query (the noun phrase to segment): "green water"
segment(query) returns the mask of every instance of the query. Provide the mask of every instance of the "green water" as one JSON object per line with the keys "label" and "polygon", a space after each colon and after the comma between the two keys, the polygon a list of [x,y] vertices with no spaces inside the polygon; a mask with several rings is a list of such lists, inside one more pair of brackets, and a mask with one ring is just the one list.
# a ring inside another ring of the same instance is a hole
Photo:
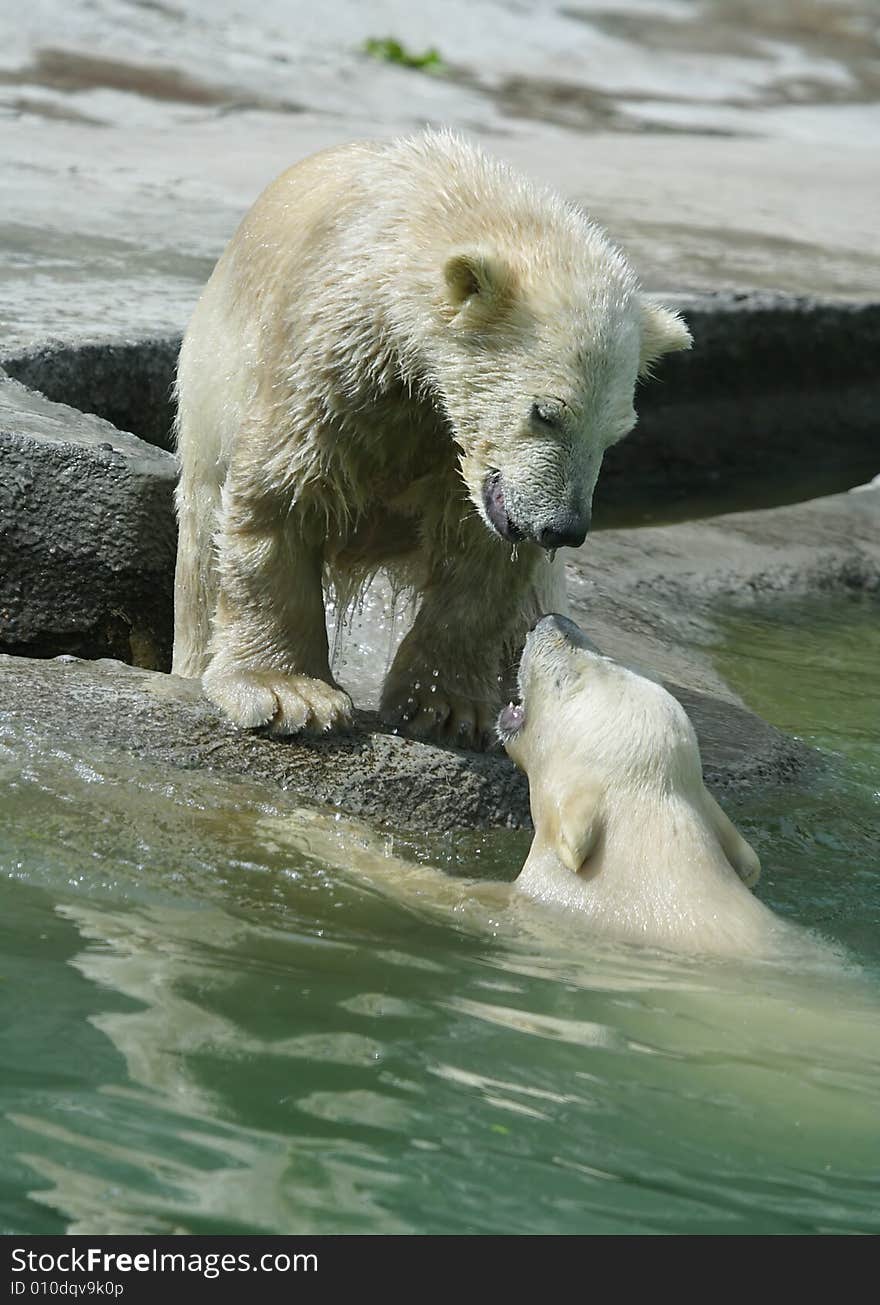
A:
{"label": "green water", "polygon": [[[0,952],[0,1232],[62,1232],[795,1233],[880,1231],[880,795],[877,607],[836,600],[810,607],[717,617],[713,642],[717,661],[751,706],[822,748],[829,766],[812,788],[741,805],[735,814],[766,863],[761,895],[770,905],[840,946],[842,959],[809,966],[721,964],[601,945],[530,905],[517,912],[418,876],[396,880],[390,842],[344,821],[298,813],[295,801],[257,786],[107,757],[71,755],[51,744],[52,728],[26,735],[0,728],[0,864],[3,899]],[[421,841],[415,850],[459,874],[512,874],[528,841],[522,834]]]}

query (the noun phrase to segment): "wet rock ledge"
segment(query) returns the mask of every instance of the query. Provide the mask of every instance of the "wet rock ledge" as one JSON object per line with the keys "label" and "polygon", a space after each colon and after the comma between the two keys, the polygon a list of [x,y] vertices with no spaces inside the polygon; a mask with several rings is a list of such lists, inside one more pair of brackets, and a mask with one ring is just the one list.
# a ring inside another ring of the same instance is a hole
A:
{"label": "wet rock ledge", "polygon": [[[356,730],[345,737],[281,740],[238,731],[219,718],[194,682],[108,660],[87,661],[66,656],[46,660],[0,655],[0,741],[6,731],[48,733],[54,745],[75,749],[116,749],[178,768],[211,770],[268,782],[313,801],[330,804],[350,814],[403,828],[443,831],[465,828],[526,827],[530,824],[527,783],[504,754],[473,754],[426,744],[381,731],[373,717],[361,713]],[[712,787],[735,790],[784,782],[801,773],[810,762],[809,751],[739,706],[696,692],[679,692],[700,734],[706,775]]]}

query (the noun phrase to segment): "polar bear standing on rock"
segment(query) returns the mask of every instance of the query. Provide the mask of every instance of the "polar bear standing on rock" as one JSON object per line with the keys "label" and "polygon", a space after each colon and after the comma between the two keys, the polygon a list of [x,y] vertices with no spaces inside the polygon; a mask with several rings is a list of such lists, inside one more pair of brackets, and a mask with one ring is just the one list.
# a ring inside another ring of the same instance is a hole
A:
{"label": "polar bear standing on rock", "polygon": [[381,706],[385,717],[415,735],[486,747],[501,698],[501,682],[537,614],[564,606],[564,584],[555,549],[583,543],[604,450],[632,429],[635,381],[664,353],[689,347],[690,335],[678,315],[643,299],[627,261],[579,210],[448,132],[388,143],[358,143],[321,152],[286,172],[259,197],[218,262],[185,335],[178,370],[179,527],[174,672],[202,678],[205,693],[236,725],[284,734],[346,726],[353,704],[330,672],[323,592],[325,578],[345,601],[380,568],[421,596],[421,607],[386,677]]}

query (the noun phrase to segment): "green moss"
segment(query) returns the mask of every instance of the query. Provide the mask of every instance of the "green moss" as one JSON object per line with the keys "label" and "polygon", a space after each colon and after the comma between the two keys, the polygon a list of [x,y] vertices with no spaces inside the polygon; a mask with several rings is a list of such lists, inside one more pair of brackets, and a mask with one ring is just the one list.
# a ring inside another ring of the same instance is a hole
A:
{"label": "green moss", "polygon": [[421,54],[416,54],[408,50],[396,39],[387,37],[385,38],[369,38],[364,42],[363,51],[371,57],[403,67],[425,70],[434,73],[442,73],[445,69],[443,61],[438,51],[432,48]]}

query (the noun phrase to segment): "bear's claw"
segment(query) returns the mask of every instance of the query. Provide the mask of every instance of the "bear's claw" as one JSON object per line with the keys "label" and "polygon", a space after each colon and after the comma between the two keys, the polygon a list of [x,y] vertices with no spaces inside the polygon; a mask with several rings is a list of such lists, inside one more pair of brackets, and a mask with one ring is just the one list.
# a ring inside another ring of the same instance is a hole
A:
{"label": "bear's claw", "polygon": [[303,675],[286,675],[279,671],[219,670],[212,665],[205,671],[202,681],[205,694],[234,724],[244,729],[267,727],[270,734],[280,736],[293,735],[304,731],[324,733],[351,726],[353,711],[351,699],[344,691],[321,680]]}
{"label": "bear's claw", "polygon": [[427,690],[410,686],[394,690],[387,687],[383,694],[381,712],[383,720],[403,734],[422,741],[432,741],[467,749],[481,751],[492,750],[497,746],[494,730],[494,722],[498,704],[470,699],[463,695],[445,691],[433,680]]}

